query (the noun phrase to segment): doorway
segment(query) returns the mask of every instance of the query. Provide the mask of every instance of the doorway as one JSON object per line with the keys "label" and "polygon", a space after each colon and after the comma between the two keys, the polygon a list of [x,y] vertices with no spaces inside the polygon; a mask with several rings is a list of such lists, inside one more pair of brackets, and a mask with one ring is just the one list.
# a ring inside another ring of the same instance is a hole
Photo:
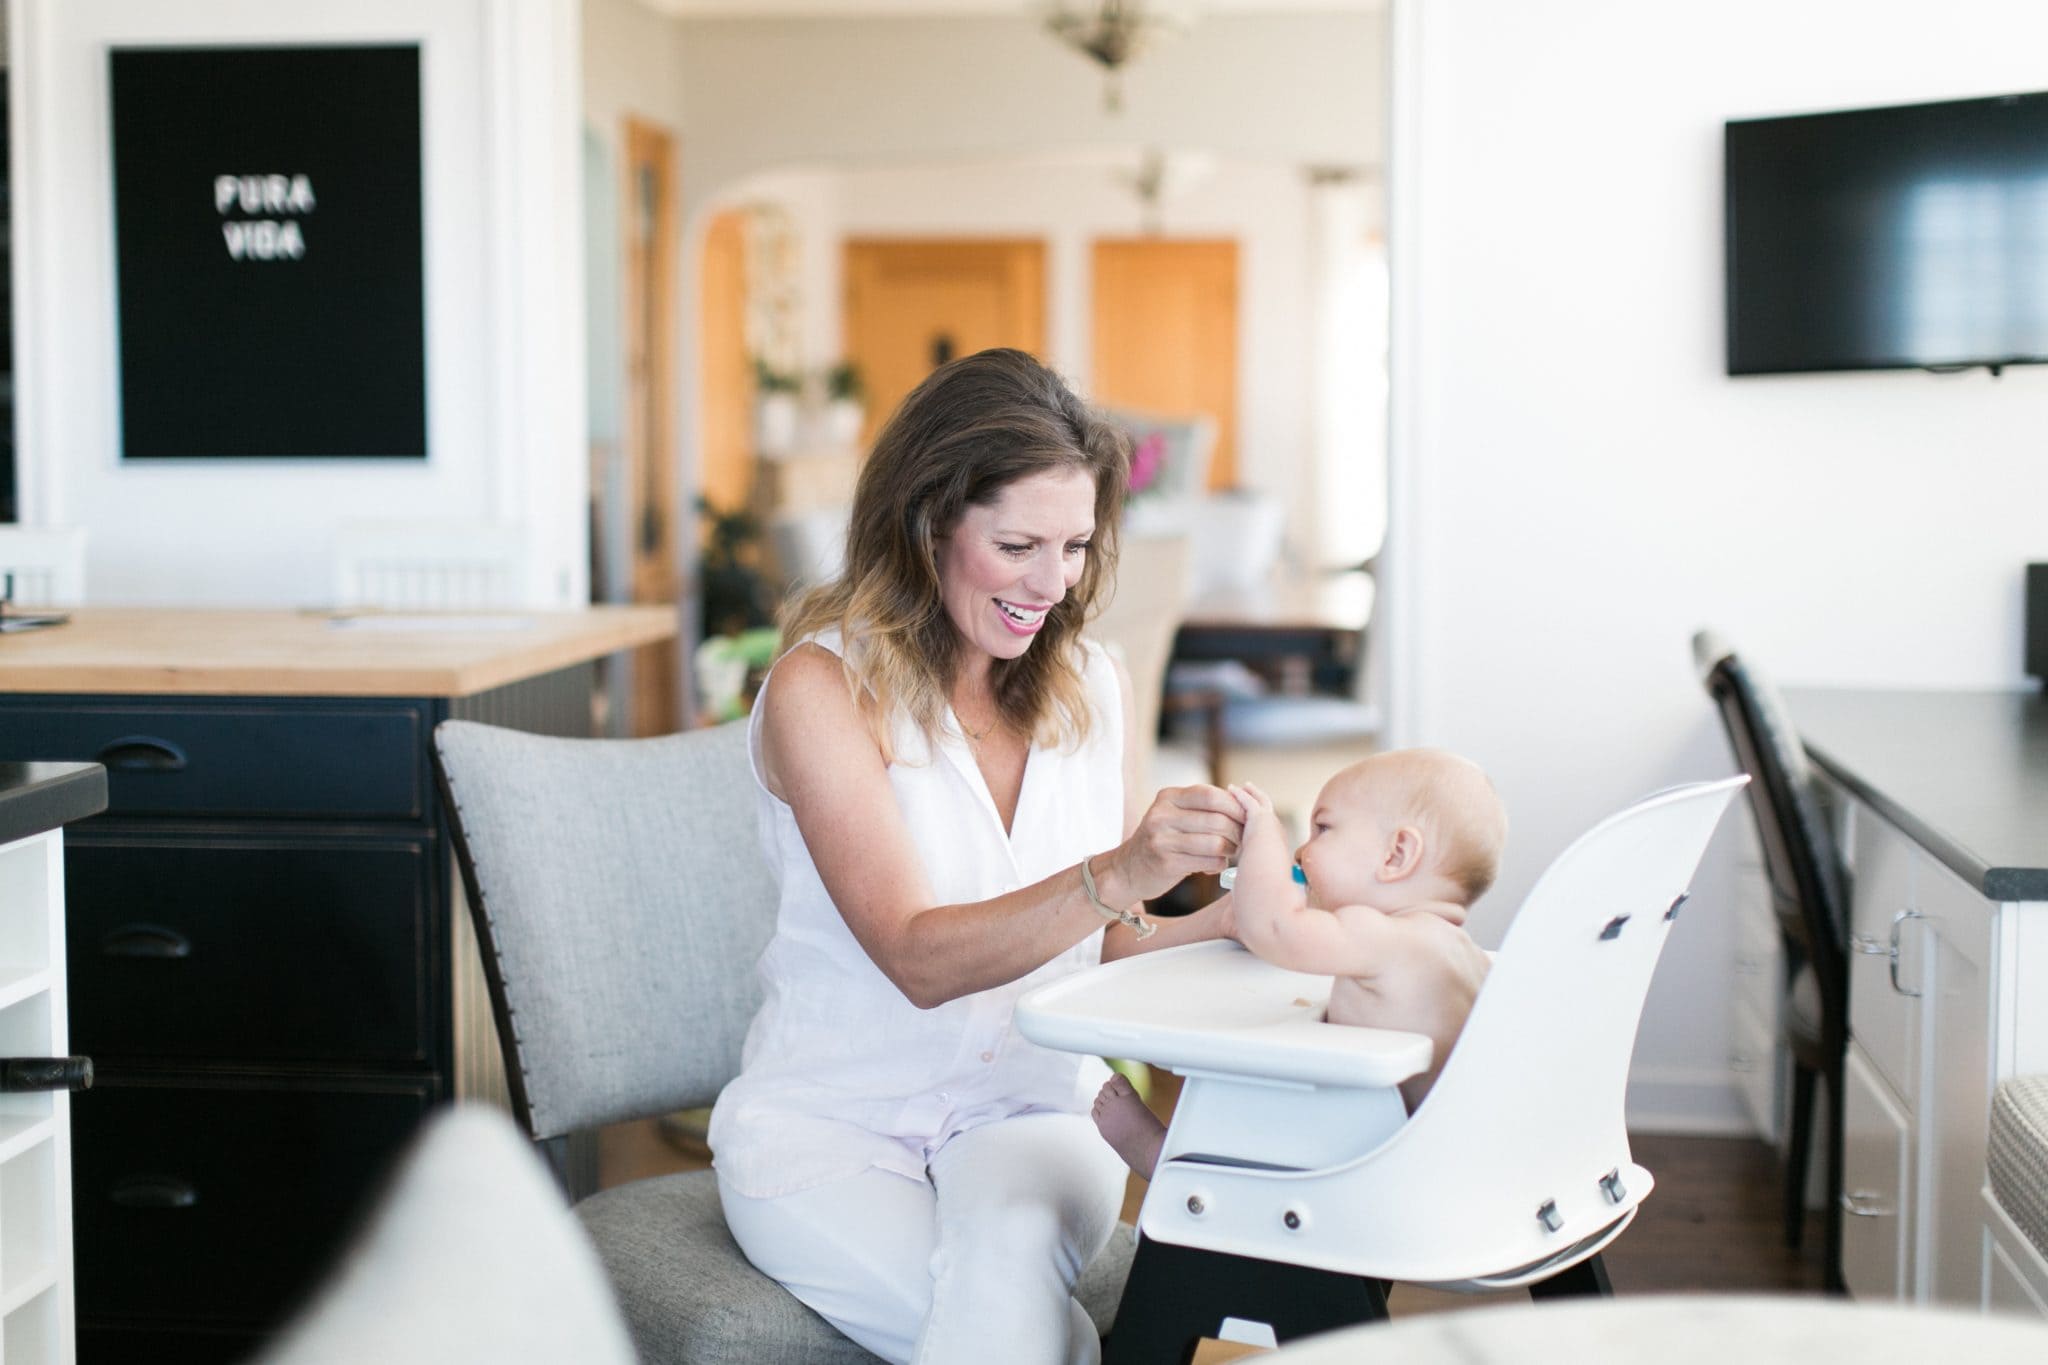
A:
{"label": "doorway", "polygon": [[1238,336],[1238,242],[1233,239],[1194,240],[1147,237],[1096,240],[1092,253],[1092,396],[1100,403],[1157,414],[1201,413],[1215,421],[1218,435],[1209,463],[1208,488],[1232,488],[1237,480]]}
{"label": "doorway", "polygon": [[1008,346],[1043,355],[1045,344],[1046,263],[1044,243],[1034,239],[982,239],[970,240],[851,238],[844,247],[844,350],[867,384],[869,403],[861,445],[870,443],[881,421],[913,387],[941,363],[991,347]]}
{"label": "doorway", "polygon": [[[625,325],[623,441],[623,524],[628,543],[626,583],[630,602],[677,606],[682,591],[678,545],[677,409],[677,175],[674,137],[658,126],[630,117],[624,123],[624,272]],[[636,735],[666,734],[683,724],[680,655],[677,645],[666,643],[642,647],[631,657],[629,730]]]}

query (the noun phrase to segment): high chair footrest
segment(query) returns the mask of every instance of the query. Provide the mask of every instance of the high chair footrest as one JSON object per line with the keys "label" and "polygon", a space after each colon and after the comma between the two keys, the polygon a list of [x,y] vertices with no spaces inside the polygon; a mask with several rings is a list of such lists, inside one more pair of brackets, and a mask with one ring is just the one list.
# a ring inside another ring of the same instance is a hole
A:
{"label": "high chair footrest", "polygon": [[1269,1325],[1278,1343],[1319,1332],[1387,1317],[1385,1287],[1379,1280],[1148,1240],[1141,1235],[1114,1325],[1104,1344],[1103,1365],[1148,1365],[1190,1361],[1198,1340],[1220,1337],[1226,1318]]}

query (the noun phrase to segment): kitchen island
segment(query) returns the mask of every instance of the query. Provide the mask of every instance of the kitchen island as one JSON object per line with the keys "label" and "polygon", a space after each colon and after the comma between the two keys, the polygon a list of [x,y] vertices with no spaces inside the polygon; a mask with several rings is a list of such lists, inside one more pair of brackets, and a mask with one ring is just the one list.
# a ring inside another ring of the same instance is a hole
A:
{"label": "kitchen island", "polygon": [[503,1090],[497,1045],[432,773],[430,735],[441,719],[467,718],[552,734],[590,734],[597,660],[675,635],[673,609],[608,607],[571,611],[435,616],[274,611],[77,610],[66,625],[0,636],[0,760],[94,760],[108,769],[108,810],[66,831],[72,1049],[96,1059],[97,1086],[72,1109],[77,1294],[81,1361],[226,1361],[241,1358],[319,1276],[393,1156],[433,1105]]}
{"label": "kitchen island", "polygon": [[1845,1064],[1842,1270],[1856,1298],[2048,1313],[2048,1274],[1987,1191],[1987,1135],[1994,1087],[2016,1076],[2048,1072],[2048,700],[2037,691],[1802,690],[1786,693],[1795,724],[1831,795],[1850,881],[1848,1053]]}

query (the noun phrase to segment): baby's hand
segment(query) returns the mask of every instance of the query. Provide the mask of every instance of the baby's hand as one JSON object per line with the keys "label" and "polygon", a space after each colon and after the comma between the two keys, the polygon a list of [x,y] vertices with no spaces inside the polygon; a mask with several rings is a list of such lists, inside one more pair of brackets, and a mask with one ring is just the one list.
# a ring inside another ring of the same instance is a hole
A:
{"label": "baby's hand", "polygon": [[1244,816],[1247,832],[1260,816],[1275,817],[1275,809],[1271,798],[1252,783],[1231,784],[1228,791],[1239,803]]}

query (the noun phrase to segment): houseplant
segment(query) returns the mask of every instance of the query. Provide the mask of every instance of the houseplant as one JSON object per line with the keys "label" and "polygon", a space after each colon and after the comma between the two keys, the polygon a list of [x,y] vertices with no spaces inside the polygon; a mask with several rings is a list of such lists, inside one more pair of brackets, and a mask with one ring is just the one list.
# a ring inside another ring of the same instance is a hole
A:
{"label": "houseplant", "polygon": [[866,415],[866,390],[858,367],[852,361],[841,361],[830,368],[825,375],[826,406],[824,411],[823,430],[826,443],[834,446],[847,447],[858,443]]}
{"label": "houseplant", "polygon": [[756,356],[754,362],[756,408],[755,442],[757,451],[762,457],[777,458],[788,455],[796,449],[802,412],[800,399],[801,381],[796,373],[775,368],[766,358]]}

